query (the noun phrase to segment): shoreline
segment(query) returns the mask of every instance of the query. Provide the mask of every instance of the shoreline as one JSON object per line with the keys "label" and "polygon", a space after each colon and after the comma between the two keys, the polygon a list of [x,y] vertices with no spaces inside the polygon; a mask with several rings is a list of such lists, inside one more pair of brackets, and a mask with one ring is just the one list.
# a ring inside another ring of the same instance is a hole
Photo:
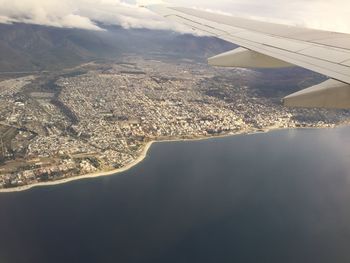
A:
{"label": "shoreline", "polygon": [[54,181],[44,182],[40,182],[28,185],[21,186],[17,187],[4,189],[0,189],[0,194],[3,193],[20,192],[29,190],[36,187],[54,186],[71,182],[90,178],[94,178],[108,176],[121,173],[126,171],[132,168],[142,162],[147,156],[147,154],[152,145],[152,144],[157,141],[149,141],[151,142],[147,142],[139,157],[134,161],[124,167],[108,171],[100,171],[93,173],[66,178]]}
{"label": "shoreline", "polygon": [[297,129],[295,130],[308,129],[331,129],[343,127],[350,124],[346,124],[344,125],[340,125],[333,127],[314,127],[292,128],[276,128],[268,129],[261,131],[245,131],[229,134],[205,137],[183,138],[165,139],[155,140],[147,142],[139,157],[134,161],[124,167],[108,171],[100,171],[93,173],[71,177],[54,181],[44,182],[40,182],[28,185],[11,188],[0,189],[0,193],[13,193],[26,191],[38,187],[53,186],[67,183],[80,180],[92,178],[103,177],[114,175],[125,172],[143,162],[147,155],[151,147],[155,143],[177,142],[196,141],[215,139],[223,138],[240,135],[250,135],[273,132],[273,131],[290,130]]}

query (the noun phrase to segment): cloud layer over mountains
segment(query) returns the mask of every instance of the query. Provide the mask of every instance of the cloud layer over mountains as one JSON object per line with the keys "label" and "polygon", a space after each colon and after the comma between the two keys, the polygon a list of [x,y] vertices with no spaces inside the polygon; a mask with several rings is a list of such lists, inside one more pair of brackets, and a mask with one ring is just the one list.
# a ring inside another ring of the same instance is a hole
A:
{"label": "cloud layer over mountains", "polygon": [[76,28],[95,30],[101,30],[95,23],[100,22],[111,24],[116,24],[127,27],[166,28],[170,28],[163,19],[143,8],[139,8],[138,5],[117,0],[0,0],[0,23],[20,22],[59,27]]}
{"label": "cloud layer over mountains", "polygon": [[[147,4],[161,1],[159,0],[56,0],[0,0],[0,23],[20,22],[60,27],[89,29],[90,30],[101,30],[95,22],[100,22],[110,24],[117,24],[124,27],[160,29],[174,29],[182,31],[183,27],[168,23],[158,16],[143,8],[139,8],[138,3]],[[263,17],[267,20],[284,20],[291,24],[294,24],[316,28],[344,32],[350,32],[350,1],[346,0],[268,0],[219,0],[215,1],[209,0],[170,0],[169,2],[178,5],[208,9],[218,11],[224,11],[236,15],[256,17]]]}

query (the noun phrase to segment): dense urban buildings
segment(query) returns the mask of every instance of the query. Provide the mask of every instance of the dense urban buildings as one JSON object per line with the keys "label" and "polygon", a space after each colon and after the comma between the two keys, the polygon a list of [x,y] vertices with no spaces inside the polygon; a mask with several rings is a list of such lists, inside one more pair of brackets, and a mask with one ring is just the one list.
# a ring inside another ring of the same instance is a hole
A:
{"label": "dense urban buildings", "polygon": [[9,188],[56,180],[103,171],[109,171],[124,167],[134,162],[143,152],[147,143],[156,140],[192,139],[223,135],[255,132],[278,128],[309,127],[331,127],[348,118],[347,112],[338,113],[336,118],[331,117],[321,119],[312,117],[319,110],[308,110],[310,118],[298,119],[298,111],[282,107],[279,102],[263,96],[256,96],[254,88],[246,86],[240,79],[259,78],[257,72],[247,70],[217,69],[189,61],[168,61],[146,60],[131,56],[125,58],[123,62],[110,64],[92,63],[61,72],[47,72],[0,81],[0,188]]}

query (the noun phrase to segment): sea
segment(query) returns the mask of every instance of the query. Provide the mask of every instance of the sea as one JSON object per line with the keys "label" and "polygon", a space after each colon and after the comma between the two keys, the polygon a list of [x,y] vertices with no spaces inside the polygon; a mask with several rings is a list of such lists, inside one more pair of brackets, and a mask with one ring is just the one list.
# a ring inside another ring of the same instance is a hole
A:
{"label": "sea", "polygon": [[197,141],[166,142],[153,144],[145,160],[124,173],[103,177],[79,180],[61,185],[38,187],[22,192],[0,193],[0,263],[7,263],[194,263],[219,262],[236,263],[350,263],[350,126],[332,129],[294,129]]}

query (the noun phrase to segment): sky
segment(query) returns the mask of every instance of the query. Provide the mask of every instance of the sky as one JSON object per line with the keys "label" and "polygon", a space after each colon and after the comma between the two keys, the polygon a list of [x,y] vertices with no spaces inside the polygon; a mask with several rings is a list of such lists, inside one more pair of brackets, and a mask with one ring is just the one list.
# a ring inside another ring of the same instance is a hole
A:
{"label": "sky", "polygon": [[[78,28],[90,30],[101,30],[95,22],[120,25],[126,28],[170,29],[180,31],[187,31],[183,27],[165,20],[144,8],[138,6],[150,4],[158,3],[162,0],[0,0],[0,23],[22,22],[27,23],[70,28]],[[254,18],[266,21],[279,22],[287,24],[334,31],[350,33],[350,0],[214,0],[170,0],[166,2],[178,6],[193,7],[221,13],[223,12],[237,16]]]}

